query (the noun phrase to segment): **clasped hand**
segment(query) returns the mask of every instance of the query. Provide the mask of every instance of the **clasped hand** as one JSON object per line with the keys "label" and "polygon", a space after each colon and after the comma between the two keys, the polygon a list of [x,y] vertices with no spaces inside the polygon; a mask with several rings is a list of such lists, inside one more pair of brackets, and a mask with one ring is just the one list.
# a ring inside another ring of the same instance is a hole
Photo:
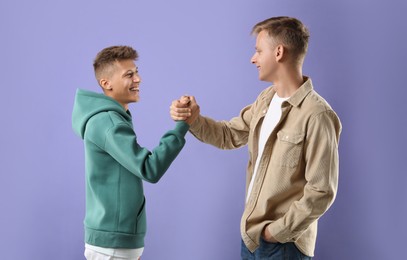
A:
{"label": "clasped hand", "polygon": [[200,108],[196,101],[194,96],[187,96],[185,95],[180,97],[180,99],[176,100],[173,101],[170,107],[170,114],[172,119],[176,121],[184,120],[187,124],[192,125],[198,117],[200,113]]}

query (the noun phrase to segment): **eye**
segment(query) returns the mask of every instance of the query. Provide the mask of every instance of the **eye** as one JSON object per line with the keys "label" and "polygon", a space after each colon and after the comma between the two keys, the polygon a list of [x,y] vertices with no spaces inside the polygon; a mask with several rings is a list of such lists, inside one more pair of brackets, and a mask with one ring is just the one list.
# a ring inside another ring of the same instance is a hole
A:
{"label": "eye", "polygon": [[127,76],[125,77],[132,78],[133,77],[134,73],[129,73],[125,75]]}

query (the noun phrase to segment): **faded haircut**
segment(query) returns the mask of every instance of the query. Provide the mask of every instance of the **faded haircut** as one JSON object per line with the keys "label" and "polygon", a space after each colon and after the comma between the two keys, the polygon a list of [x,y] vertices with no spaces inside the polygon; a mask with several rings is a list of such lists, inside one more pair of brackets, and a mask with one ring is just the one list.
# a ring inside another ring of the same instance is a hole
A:
{"label": "faded haircut", "polygon": [[293,60],[302,62],[307,52],[308,46],[308,41],[310,36],[309,32],[307,28],[302,22],[295,18],[283,16],[279,17],[273,17],[265,20],[256,24],[253,28],[251,34],[258,35],[262,31],[266,31],[276,44],[282,44],[288,51],[291,55]]}
{"label": "faded haircut", "polygon": [[93,65],[96,79],[99,81],[103,75],[110,72],[111,69],[116,61],[129,60],[138,60],[138,54],[136,50],[129,46],[112,46],[102,49],[97,55],[94,61]]}

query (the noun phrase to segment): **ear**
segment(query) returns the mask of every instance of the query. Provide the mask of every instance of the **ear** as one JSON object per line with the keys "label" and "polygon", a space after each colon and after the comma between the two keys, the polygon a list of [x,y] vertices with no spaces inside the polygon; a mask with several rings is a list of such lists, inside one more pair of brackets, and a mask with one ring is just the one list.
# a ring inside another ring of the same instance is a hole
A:
{"label": "ear", "polygon": [[283,61],[282,60],[285,53],[285,49],[283,45],[279,44],[281,45],[277,45],[275,49],[275,57],[277,62]]}
{"label": "ear", "polygon": [[108,91],[112,90],[112,87],[110,81],[104,78],[103,78],[99,80],[99,83],[101,87],[102,87],[104,91]]}

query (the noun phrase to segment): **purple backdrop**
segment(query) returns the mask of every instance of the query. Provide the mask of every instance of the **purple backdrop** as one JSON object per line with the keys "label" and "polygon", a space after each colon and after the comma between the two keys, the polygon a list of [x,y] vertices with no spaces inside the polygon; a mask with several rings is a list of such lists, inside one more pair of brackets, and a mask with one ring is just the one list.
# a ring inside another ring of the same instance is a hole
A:
{"label": "purple backdrop", "polygon": [[[336,202],[321,220],[315,259],[403,259],[407,216],[406,161],[407,133],[404,97],[407,93],[405,86],[407,33],[407,1],[300,0],[250,1],[213,0],[197,1],[127,1],[73,1],[18,0],[0,2],[0,45],[2,92],[0,107],[3,114],[0,133],[0,245],[1,259],[35,260],[52,259],[66,260],[83,259],[84,175],[83,143],[71,131],[71,114],[75,90],[79,87],[99,91],[92,70],[92,59],[101,48],[115,44],[133,45],[140,52],[139,67],[143,82],[141,86],[141,101],[131,107],[140,143],[150,149],[156,146],[161,134],[173,125],[168,113],[171,101],[185,93],[195,95],[201,106],[201,113],[217,119],[228,119],[238,114],[242,107],[252,102],[267,83],[258,81],[256,69],[249,61],[254,49],[255,39],[248,34],[254,24],[269,17],[283,15],[296,16],[308,26],[311,32],[310,46],[303,73],[311,76],[316,88],[331,104],[342,120],[343,128],[340,145],[340,185]],[[239,224],[244,202],[244,187],[247,150],[222,151],[200,143],[188,134],[186,147],[158,185],[146,184],[148,219],[148,232],[143,260],[171,259],[176,260],[239,259],[240,241]]]}

